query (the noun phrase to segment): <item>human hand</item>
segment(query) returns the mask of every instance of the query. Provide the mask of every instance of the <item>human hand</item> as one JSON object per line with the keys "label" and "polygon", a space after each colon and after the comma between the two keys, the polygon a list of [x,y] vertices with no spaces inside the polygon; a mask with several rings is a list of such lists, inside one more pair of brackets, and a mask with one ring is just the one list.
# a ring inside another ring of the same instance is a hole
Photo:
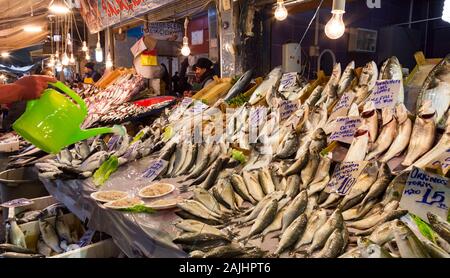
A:
{"label": "human hand", "polygon": [[34,75],[29,76],[25,76],[16,81],[14,84],[18,86],[20,89],[18,93],[21,100],[29,100],[39,98],[44,90],[48,87],[48,83],[58,81],[54,77],[46,76]]}

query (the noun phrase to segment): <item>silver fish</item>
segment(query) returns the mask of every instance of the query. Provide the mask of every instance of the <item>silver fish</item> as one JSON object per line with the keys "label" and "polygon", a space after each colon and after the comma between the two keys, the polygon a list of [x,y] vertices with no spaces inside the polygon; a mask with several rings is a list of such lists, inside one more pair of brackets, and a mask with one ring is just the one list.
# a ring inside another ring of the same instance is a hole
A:
{"label": "silver fish", "polygon": [[263,209],[258,217],[257,217],[248,234],[245,238],[249,238],[260,233],[261,232],[272,223],[277,213],[278,203],[277,199],[272,199]]}
{"label": "silver fish", "polygon": [[243,178],[247,187],[249,193],[253,199],[257,201],[261,201],[264,197],[265,195],[258,180],[258,177],[254,174],[250,172],[244,171],[243,174]]}
{"label": "silver fish", "polygon": [[356,77],[354,72],[355,66],[355,62],[353,61],[349,63],[345,69],[339,82],[337,90],[337,95],[340,97],[350,86],[355,77]]}
{"label": "silver fish", "polygon": [[274,156],[277,158],[284,159],[288,158],[293,155],[294,155],[298,148],[298,138],[297,134],[295,130],[291,130],[291,132],[287,135],[282,143],[279,148],[276,155]]}
{"label": "silver fish", "polygon": [[377,139],[374,144],[373,144],[369,153],[366,157],[366,160],[370,160],[378,156],[387,150],[391,145],[394,140],[397,136],[397,128],[398,124],[396,119],[394,118],[392,108],[383,108],[382,113],[383,120],[383,124],[382,129]]}
{"label": "silver fish", "polygon": [[400,221],[398,221],[394,228],[394,232],[395,240],[402,258],[428,258],[430,257],[425,248],[420,241],[408,227]]}
{"label": "silver fish", "polygon": [[311,106],[315,106],[317,102],[318,102],[321,97],[322,93],[324,89],[324,87],[319,85],[319,86],[316,87],[308,98],[305,102],[306,105]]}
{"label": "silver fish", "polygon": [[308,221],[305,231],[301,237],[295,247],[295,249],[298,249],[303,246],[309,244],[313,241],[313,238],[319,228],[323,226],[326,222],[327,221],[327,217],[326,210],[324,209],[321,209],[314,211],[309,218]]}
{"label": "silver fish", "polygon": [[184,201],[176,204],[181,209],[186,211],[194,215],[204,219],[216,220],[220,219],[221,216],[219,214],[215,213],[207,208],[202,204],[196,201],[192,200],[186,200]]}
{"label": "silver fish", "polygon": [[386,60],[383,64],[381,70],[380,68],[379,80],[400,80],[400,91],[398,94],[398,98],[396,99],[396,103],[403,103],[404,101],[404,93],[403,78],[403,74],[402,67],[397,57],[393,56]]}
{"label": "silver fish", "polygon": [[305,230],[308,221],[306,216],[305,214],[301,214],[286,228],[282,234],[277,250],[276,249],[275,254],[280,254],[288,248],[294,245],[303,234]]}
{"label": "silver fish", "polygon": [[352,91],[355,95],[355,98],[354,103],[358,105],[360,105],[369,97],[370,93],[369,87],[366,85],[358,85],[352,89]]}
{"label": "silver fish", "polygon": [[377,179],[372,186],[371,186],[369,191],[361,203],[361,207],[365,207],[363,206],[369,201],[377,198],[384,193],[386,189],[390,183],[392,181],[393,177],[390,170],[388,165],[386,164],[382,164]]}
{"label": "silver fish", "polygon": [[[284,172],[281,174],[284,176],[288,176],[300,173],[301,170],[305,167],[308,162],[309,155],[309,151],[308,147],[303,147],[299,149],[301,149],[301,152],[298,159]],[[309,146],[309,144],[306,145]]]}
{"label": "silver fish", "polygon": [[314,256],[316,258],[334,258],[338,257],[341,252],[341,251],[345,245],[341,230],[337,227],[331,234],[329,238],[327,239],[325,244],[323,248],[319,253]]}
{"label": "silver fish", "polygon": [[370,142],[375,142],[378,137],[378,113],[374,103],[371,101],[369,102],[368,102],[364,105],[364,109],[361,115],[363,121],[362,124],[363,125],[367,126],[369,131]]}
{"label": "silver fish", "polygon": [[392,220],[394,221],[386,222],[380,225],[372,232],[368,238],[371,241],[381,246],[390,241],[394,239],[394,225],[396,225],[398,220]]}
{"label": "silver fish", "polygon": [[55,229],[60,240],[65,240],[67,244],[70,244],[74,242],[74,240],[72,239],[70,230],[66,223],[64,222],[62,210],[60,209],[57,210],[57,215],[55,219]]}
{"label": "silver fish", "polygon": [[312,252],[324,246],[327,240],[334,230],[338,228],[341,228],[344,222],[341,211],[338,209],[333,212],[333,213],[326,222],[325,224],[320,227],[314,235],[312,243],[308,249],[308,254],[312,254]]}
{"label": "silver fish", "polygon": [[259,182],[265,194],[269,194],[275,191],[275,186],[272,180],[271,174],[269,169],[267,168],[269,167],[264,167],[258,172]]}
{"label": "silver fish", "polygon": [[57,253],[61,253],[64,251],[60,248],[59,244],[59,241],[58,236],[54,228],[50,223],[45,220],[40,219],[39,222],[39,226],[41,235],[43,240],[51,249]]}
{"label": "silver fish", "polygon": [[427,216],[427,217],[431,226],[436,233],[445,240],[450,243],[450,224],[436,215],[428,211]]}
{"label": "silver fish", "polygon": [[266,94],[275,86],[276,88],[277,83],[278,83],[282,76],[282,71],[281,67],[277,67],[272,70],[267,77],[256,89],[253,93],[249,100],[249,105],[254,105],[266,97]]}
{"label": "silver fish", "polygon": [[367,63],[362,70],[362,72],[359,81],[359,85],[367,85],[369,91],[372,91],[375,86],[376,82],[378,78],[378,68],[375,62],[371,61],[372,62]]}
{"label": "silver fish", "polygon": [[362,173],[357,177],[355,184],[351,188],[347,195],[343,199],[340,204],[344,209],[350,208],[345,206],[349,203],[352,199],[357,198],[366,193],[375,182],[377,180],[377,176],[385,173],[386,169],[382,166],[379,170],[376,165],[372,164],[368,164],[364,169]]}
{"label": "silver fish", "polygon": [[398,208],[399,202],[397,201],[393,201],[389,203],[388,203],[383,210],[373,215],[367,217],[361,220],[355,221],[356,222],[351,222],[347,224],[348,226],[353,228],[362,230],[369,229],[373,227],[379,223],[381,221],[382,221],[385,216],[392,211],[393,211]]}
{"label": "silver fish", "polygon": [[230,178],[231,183],[236,193],[238,193],[241,197],[250,202],[253,204],[256,204],[256,202],[254,198],[252,197],[248,191],[247,187],[243,178],[243,177],[237,174],[232,174]]}
{"label": "silver fish", "polygon": [[301,183],[301,181],[300,176],[296,175],[292,175],[287,178],[285,194],[289,197],[294,198],[298,193],[300,189]]}
{"label": "silver fish", "polygon": [[286,210],[286,211],[283,216],[282,227],[282,231],[285,231],[288,226],[300,215],[304,213],[308,203],[308,196],[306,191],[305,190],[298,194],[293,200]]}
{"label": "silver fish", "polygon": [[237,210],[237,207],[235,197],[235,192],[234,192],[231,184],[228,179],[221,179],[212,189],[214,197],[220,202],[227,208],[233,210]]}
{"label": "silver fish", "polygon": [[46,257],[52,256],[51,255],[53,251],[42,239],[43,238],[39,238],[38,242],[37,243],[37,249],[38,253],[44,255]]}
{"label": "silver fish", "polygon": [[211,234],[215,234],[220,235],[226,237],[226,234],[218,229],[212,226],[206,224],[202,222],[196,220],[192,220],[188,219],[189,220],[182,220],[176,223],[175,224],[176,227],[186,232],[199,233],[203,232]]}
{"label": "silver fish", "polygon": [[360,238],[358,241],[358,247],[360,248],[361,252],[362,258],[392,258],[388,251],[379,245],[373,242],[366,238]]}
{"label": "silver fish", "polygon": [[409,143],[411,135],[412,129],[412,121],[408,116],[408,112],[403,104],[398,104],[396,107],[396,116],[398,124],[398,128],[397,135],[394,139],[388,150],[381,159],[380,161],[385,163],[394,157],[400,155],[407,147]]}
{"label": "silver fish", "polygon": [[367,153],[368,149],[369,140],[370,138],[369,131],[366,126],[362,126],[364,127],[361,127],[355,132],[353,141],[343,161],[344,162],[348,162],[363,161]]}
{"label": "silver fish", "polygon": [[14,219],[10,219],[9,221],[8,219],[9,228],[8,232],[9,238],[9,242],[14,245],[19,246],[17,247],[27,248],[27,245],[25,240],[25,236],[23,232],[17,224],[16,220]]}
{"label": "silver fish", "polygon": [[307,188],[316,175],[320,160],[320,157],[318,153],[314,152],[310,152],[308,161],[305,167],[301,172],[301,178],[303,187]]}
{"label": "silver fish", "polygon": [[190,171],[194,165],[196,161],[197,154],[198,148],[198,144],[191,144],[189,150],[188,148],[187,156],[184,162],[179,171],[174,174],[178,176],[188,173],[189,169]]}
{"label": "silver fish", "polygon": [[205,207],[219,215],[223,214],[220,210],[220,208],[219,204],[215,198],[206,190],[202,188],[195,188],[193,191],[195,200],[196,200],[205,206]]}
{"label": "silver fish", "polygon": [[404,166],[409,166],[415,162],[419,158],[426,153],[432,148],[435,138],[436,133],[435,110],[431,107],[431,103],[426,102],[419,113],[418,117],[417,117],[412,131],[411,138],[408,148],[406,156],[402,164]]}
{"label": "silver fish", "polygon": [[417,101],[417,109],[419,110],[422,105],[427,101],[431,101],[433,106],[436,110],[436,119],[438,123],[442,120],[444,115],[447,111],[449,107],[450,103],[450,55],[447,55],[439,64],[435,66],[426,79],[420,92]]}

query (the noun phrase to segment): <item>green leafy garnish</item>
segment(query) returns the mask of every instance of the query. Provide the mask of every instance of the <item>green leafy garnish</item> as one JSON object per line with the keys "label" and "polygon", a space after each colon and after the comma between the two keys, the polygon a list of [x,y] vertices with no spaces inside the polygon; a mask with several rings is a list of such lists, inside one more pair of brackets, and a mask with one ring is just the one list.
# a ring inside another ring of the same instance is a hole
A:
{"label": "green leafy garnish", "polygon": [[241,106],[245,104],[250,98],[250,96],[246,96],[243,94],[242,94],[235,97],[228,101],[227,102],[228,105],[232,105]]}
{"label": "green leafy garnish", "polygon": [[245,155],[244,156],[243,152],[233,149],[231,153],[232,158],[237,161],[238,161],[242,164],[244,164],[245,163],[247,159]]}
{"label": "green leafy garnish", "polygon": [[436,243],[435,238],[436,238],[435,233],[430,226],[419,217],[415,215],[410,213],[412,219],[413,219],[422,235],[423,235],[431,241],[435,243]]}
{"label": "green leafy garnish", "polygon": [[148,213],[150,214],[155,212],[155,210],[151,208],[144,205],[135,205],[135,206],[128,208],[120,209],[121,211],[135,213]]}
{"label": "green leafy garnish", "polygon": [[111,174],[115,172],[118,168],[119,164],[118,162],[118,158],[115,156],[111,156],[108,160],[103,163],[96,171],[93,176],[94,184],[98,187],[104,184],[109,178]]}

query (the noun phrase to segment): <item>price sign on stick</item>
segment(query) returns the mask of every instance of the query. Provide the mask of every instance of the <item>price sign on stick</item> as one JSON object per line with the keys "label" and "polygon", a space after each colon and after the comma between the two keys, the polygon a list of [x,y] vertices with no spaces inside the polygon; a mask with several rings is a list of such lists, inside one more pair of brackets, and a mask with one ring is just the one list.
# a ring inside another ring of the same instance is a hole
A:
{"label": "price sign on stick", "polygon": [[401,88],[401,80],[381,80],[376,82],[376,85],[371,95],[367,101],[372,101],[375,105],[376,109],[381,109],[387,107],[394,107],[396,104],[397,97],[400,92]]}
{"label": "price sign on stick", "polygon": [[280,116],[281,120],[284,120],[289,118],[298,108],[298,102],[291,101],[287,100],[283,100],[281,103],[280,108]]}
{"label": "price sign on stick", "polygon": [[330,142],[334,141],[338,141],[346,143],[351,144],[353,140],[355,132],[361,125],[362,121],[360,117],[338,117],[334,123],[330,127],[332,133],[328,140]]}
{"label": "price sign on stick", "polygon": [[450,204],[450,194],[449,179],[446,178],[439,175],[432,174],[418,168],[414,167],[407,180],[403,194],[399,206],[418,216],[428,223],[427,214],[429,211],[447,220]]}
{"label": "price sign on stick", "polygon": [[347,195],[350,191],[354,184],[355,184],[358,177],[369,162],[365,161],[360,161],[356,162],[344,162],[336,166],[335,170],[326,188],[326,192],[330,193],[334,192],[340,195]]}
{"label": "price sign on stick", "polygon": [[161,173],[163,169],[167,166],[168,162],[164,160],[160,159],[159,159],[151,163],[150,167],[145,170],[143,174],[143,177],[151,181],[152,181]]}

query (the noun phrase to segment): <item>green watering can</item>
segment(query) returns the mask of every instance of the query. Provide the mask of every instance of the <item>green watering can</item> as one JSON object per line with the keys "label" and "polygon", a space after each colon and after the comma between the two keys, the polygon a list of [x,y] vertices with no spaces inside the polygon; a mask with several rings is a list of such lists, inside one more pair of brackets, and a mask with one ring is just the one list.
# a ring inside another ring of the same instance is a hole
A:
{"label": "green watering can", "polygon": [[[116,126],[112,128],[99,128],[83,130],[80,127],[87,115],[87,108],[85,103],[77,94],[67,87],[61,82],[58,82],[49,84],[58,89],[70,97],[70,99],[56,90],[50,88],[45,90],[39,99],[28,101],[25,112],[13,125],[13,129],[26,140],[45,152],[56,154],[65,147],[88,138],[107,133],[123,133],[122,127]],[[78,105],[73,102],[74,100]]]}

